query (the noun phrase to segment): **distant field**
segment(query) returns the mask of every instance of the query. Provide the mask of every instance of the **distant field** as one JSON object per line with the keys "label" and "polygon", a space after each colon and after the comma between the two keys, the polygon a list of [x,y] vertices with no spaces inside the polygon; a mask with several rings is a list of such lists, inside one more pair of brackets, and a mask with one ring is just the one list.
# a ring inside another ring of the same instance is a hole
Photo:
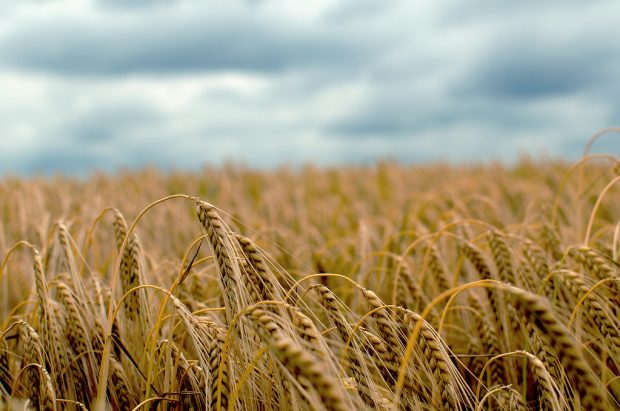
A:
{"label": "distant field", "polygon": [[358,410],[362,409],[409,410],[602,410],[620,407],[620,191],[616,185],[620,168],[614,157],[601,157],[576,165],[557,162],[475,166],[432,165],[413,167],[382,162],[373,167],[256,171],[231,166],[190,174],[148,170],[77,180],[62,178],[0,180],[0,312],[3,329],[0,356],[0,408],[71,409]]}

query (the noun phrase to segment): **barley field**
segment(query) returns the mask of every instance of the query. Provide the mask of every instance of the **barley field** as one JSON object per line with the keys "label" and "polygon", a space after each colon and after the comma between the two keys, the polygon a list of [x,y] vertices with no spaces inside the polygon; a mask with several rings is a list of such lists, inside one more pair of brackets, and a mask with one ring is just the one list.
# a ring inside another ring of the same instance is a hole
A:
{"label": "barley field", "polygon": [[260,172],[234,164],[195,172],[125,171],[112,175],[96,174],[84,179],[4,177],[0,182],[0,317],[2,324],[0,359],[0,402],[3,409],[188,410],[608,410],[620,408],[620,212],[619,159],[610,155],[595,155],[576,163],[524,160],[513,166],[490,164],[476,166],[441,164],[409,166],[386,162],[364,167],[280,169]]}

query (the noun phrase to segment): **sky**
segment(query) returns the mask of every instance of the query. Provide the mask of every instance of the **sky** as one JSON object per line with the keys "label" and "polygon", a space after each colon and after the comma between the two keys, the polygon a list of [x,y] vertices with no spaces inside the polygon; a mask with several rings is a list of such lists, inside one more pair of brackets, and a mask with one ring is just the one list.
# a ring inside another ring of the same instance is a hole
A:
{"label": "sky", "polygon": [[[312,163],[320,165],[367,164],[386,158],[412,164],[436,161],[477,162],[497,159],[510,162],[521,156],[579,158],[590,135],[603,128],[620,125],[620,1],[365,0],[313,1],[259,0],[22,0],[0,2],[0,175],[27,175],[59,173],[82,175],[94,169],[109,171],[153,165],[166,169],[193,169],[232,161],[259,168]],[[607,135],[596,144],[593,151],[620,154],[620,135]]]}

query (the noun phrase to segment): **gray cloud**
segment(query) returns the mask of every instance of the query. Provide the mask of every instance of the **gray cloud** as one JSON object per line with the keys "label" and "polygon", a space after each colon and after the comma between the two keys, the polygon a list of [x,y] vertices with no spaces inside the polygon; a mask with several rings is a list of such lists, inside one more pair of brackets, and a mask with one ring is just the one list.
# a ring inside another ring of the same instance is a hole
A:
{"label": "gray cloud", "polygon": [[[137,2],[86,0],[75,6],[67,0],[58,0],[20,6],[0,5],[0,147],[0,172],[30,173],[34,170],[80,173],[92,168],[115,169],[122,166],[139,167],[150,163],[165,167],[193,168],[234,159],[259,167],[310,162],[322,164],[367,163],[386,156],[404,161],[514,159],[522,150],[577,158],[591,133],[619,122],[620,86],[614,75],[620,71],[620,52],[615,45],[620,33],[615,17],[620,9],[614,2],[512,2],[505,4],[484,0],[474,6],[469,2],[347,0],[342,2],[320,1],[303,8],[292,2],[270,0],[218,2],[147,0]],[[617,138],[608,137],[595,148],[620,153]]]}
{"label": "gray cloud", "polygon": [[[449,33],[458,33],[469,40],[460,51],[456,45],[447,47],[439,40],[434,53],[426,54],[423,48],[416,51],[424,57],[404,64],[405,58],[395,67],[377,64],[383,76],[350,111],[332,121],[327,127],[330,132],[349,138],[421,138],[434,130],[438,139],[448,139],[452,132],[443,132],[459,127],[467,131],[474,125],[496,136],[494,146],[507,146],[512,138],[514,145],[527,147],[530,142],[521,134],[539,135],[541,141],[550,141],[561,129],[563,137],[554,144],[548,144],[550,151],[559,155],[574,154],[590,132],[619,120],[613,108],[620,97],[620,88],[614,78],[620,67],[620,52],[610,37],[613,31],[620,37],[620,30],[600,8],[578,2],[569,2],[558,17],[556,7],[533,2],[514,3],[499,7],[494,1],[478,9],[468,3],[440,12],[437,21],[440,28]],[[591,23],[597,19],[604,29]],[[582,19],[578,16],[593,16],[598,18]],[[430,60],[430,64],[420,64],[420,60]],[[580,106],[582,113],[574,113]],[[482,135],[474,141],[482,141]]]}
{"label": "gray cloud", "polygon": [[102,8],[111,8],[143,10],[146,8],[156,7],[160,7],[173,5],[181,3],[184,0],[98,0],[97,3]]}
{"label": "gray cloud", "polygon": [[98,168],[104,171],[112,171],[119,164],[114,164],[109,162],[105,155],[83,149],[79,151],[73,150],[57,150],[53,150],[39,151],[31,153],[21,160],[19,165],[18,172],[30,175],[60,173],[66,173],[76,175],[82,175],[88,170],[92,169],[92,164],[99,164]]}
{"label": "gray cloud", "polygon": [[147,104],[133,105],[128,104],[118,105],[110,105],[103,104],[91,107],[59,124],[54,134],[60,136],[72,143],[81,145],[120,144],[139,129],[151,128],[155,129],[161,127],[162,117],[154,108],[150,108]]}
{"label": "gray cloud", "polygon": [[620,68],[620,51],[611,39],[620,37],[620,29],[613,16],[620,12],[620,4],[613,2],[586,3],[582,2],[554,0],[542,3],[534,1],[514,2],[505,5],[494,2],[485,2],[485,6],[476,11],[465,12],[464,8],[470,8],[466,2],[455,9],[465,14],[458,16],[453,8],[446,23],[459,24],[463,31],[472,30],[475,25],[481,25],[478,48],[475,59],[467,71],[463,71],[463,77],[460,85],[463,91],[476,95],[487,94],[492,97],[514,99],[535,99],[577,93],[597,92],[599,97],[617,98],[618,87],[613,87],[615,74]]}
{"label": "gray cloud", "polygon": [[318,66],[336,69],[340,66],[359,65],[367,58],[371,44],[356,33],[348,32],[336,24],[322,24],[318,25],[294,18],[287,20],[286,14],[275,15],[260,11],[260,6],[220,3],[209,8],[193,3],[186,9],[172,2],[172,6],[143,11],[139,14],[119,12],[100,12],[88,18],[75,14],[62,15],[48,21],[18,25],[8,32],[0,41],[0,50],[4,66],[36,71],[51,72],[66,75],[111,75],[149,73],[154,74],[221,70],[278,71],[289,69],[308,69]]}
{"label": "gray cloud", "polygon": [[612,82],[618,65],[619,51],[609,42],[598,44],[587,40],[565,41],[558,44],[549,44],[543,36],[532,36],[525,34],[519,37],[515,36],[499,41],[488,50],[465,80],[464,86],[467,91],[474,94],[482,92],[493,96],[505,98],[534,98],[578,92]]}

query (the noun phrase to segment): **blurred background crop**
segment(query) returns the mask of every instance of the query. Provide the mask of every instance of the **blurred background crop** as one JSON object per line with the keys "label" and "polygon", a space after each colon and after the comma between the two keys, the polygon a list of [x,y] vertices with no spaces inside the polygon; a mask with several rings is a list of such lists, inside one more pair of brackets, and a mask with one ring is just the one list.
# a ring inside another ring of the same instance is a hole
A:
{"label": "blurred background crop", "polygon": [[[620,124],[620,23],[620,1],[517,1],[393,0],[298,1],[22,0],[0,2],[0,175],[68,174],[82,176],[94,169],[108,171],[154,165],[163,169],[192,169],[234,161],[260,168],[311,163],[322,165],[367,164],[386,157],[404,162],[516,160],[521,154],[578,159],[589,136],[601,128]],[[620,152],[620,138],[602,138],[593,151]]]}

